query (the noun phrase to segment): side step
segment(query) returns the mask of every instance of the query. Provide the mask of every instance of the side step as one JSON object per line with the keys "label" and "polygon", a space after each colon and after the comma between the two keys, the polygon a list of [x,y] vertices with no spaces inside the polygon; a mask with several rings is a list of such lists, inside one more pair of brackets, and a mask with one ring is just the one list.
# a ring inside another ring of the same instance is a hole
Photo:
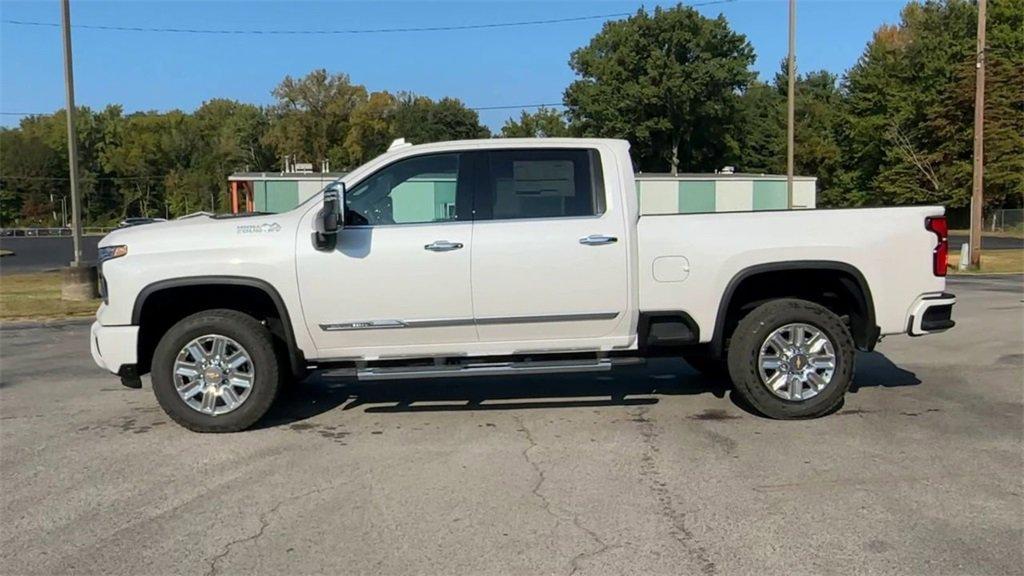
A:
{"label": "side step", "polygon": [[373,367],[357,369],[356,374],[359,380],[364,381],[415,378],[431,378],[499,375],[515,375],[610,371],[613,365],[612,359],[606,358],[539,361],[468,362],[460,364],[420,366]]}

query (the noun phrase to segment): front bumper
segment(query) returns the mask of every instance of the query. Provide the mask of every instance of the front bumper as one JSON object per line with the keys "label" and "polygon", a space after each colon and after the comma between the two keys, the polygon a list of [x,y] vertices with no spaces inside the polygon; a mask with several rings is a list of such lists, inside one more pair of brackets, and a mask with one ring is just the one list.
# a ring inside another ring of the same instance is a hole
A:
{"label": "front bumper", "polygon": [[918,336],[945,331],[955,326],[955,322],[951,319],[952,309],[956,302],[955,295],[948,293],[920,296],[911,309],[911,313],[908,322],[907,333],[912,336]]}
{"label": "front bumper", "polygon": [[90,346],[92,357],[97,365],[117,375],[123,367],[137,364],[137,345],[139,326],[103,326],[97,321],[92,324],[90,331]]}

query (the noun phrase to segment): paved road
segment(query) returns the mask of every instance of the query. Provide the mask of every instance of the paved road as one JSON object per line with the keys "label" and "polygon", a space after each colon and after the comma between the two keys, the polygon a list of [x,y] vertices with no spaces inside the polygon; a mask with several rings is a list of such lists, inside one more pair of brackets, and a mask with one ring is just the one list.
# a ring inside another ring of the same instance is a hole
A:
{"label": "paved road", "polygon": [[[1024,249],[1024,238],[1003,237],[982,235],[982,250]],[[954,251],[959,251],[961,245],[970,241],[967,235],[949,235],[950,248]]]}
{"label": "paved road", "polygon": [[[0,268],[6,273],[38,272],[57,269],[67,266],[73,258],[73,240],[69,237],[0,237],[0,249],[13,251],[14,255],[3,257],[0,261]],[[102,236],[84,236],[83,241],[83,259],[90,261],[95,261],[97,257],[97,247]]]}
{"label": "paved road", "polygon": [[0,402],[0,570],[5,574],[414,574],[437,575],[546,574],[1021,574],[1024,569],[1022,459],[1024,343],[1022,277],[952,279],[949,287],[960,296],[956,331],[926,338],[890,337],[874,353],[859,356],[854,391],[838,414],[814,421],[776,422],[751,415],[732,403],[727,392],[668,359],[609,376],[573,375],[449,382],[413,381],[371,386],[318,378],[277,408],[261,429],[234,435],[197,435],[178,428],[161,413],[149,389],[129,391],[90,364],[84,325],[3,330]]}

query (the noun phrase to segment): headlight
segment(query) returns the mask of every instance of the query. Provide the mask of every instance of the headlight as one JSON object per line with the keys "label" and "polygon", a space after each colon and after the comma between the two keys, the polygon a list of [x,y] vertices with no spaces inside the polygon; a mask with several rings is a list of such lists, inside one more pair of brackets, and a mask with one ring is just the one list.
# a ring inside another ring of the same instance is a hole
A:
{"label": "headlight", "polygon": [[106,261],[127,255],[128,249],[126,245],[117,245],[111,246],[100,247],[98,250],[98,263],[101,264]]}

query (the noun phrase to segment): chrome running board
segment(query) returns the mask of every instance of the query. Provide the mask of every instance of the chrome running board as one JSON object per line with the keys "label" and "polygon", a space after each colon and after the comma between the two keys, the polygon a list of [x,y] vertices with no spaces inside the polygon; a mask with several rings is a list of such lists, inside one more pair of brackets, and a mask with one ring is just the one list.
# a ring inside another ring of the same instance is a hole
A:
{"label": "chrome running board", "polygon": [[415,378],[432,378],[499,375],[516,375],[585,372],[609,371],[612,367],[612,360],[608,358],[538,361],[474,362],[446,365],[379,367],[369,367],[357,369],[356,374],[359,380],[364,381]]}

